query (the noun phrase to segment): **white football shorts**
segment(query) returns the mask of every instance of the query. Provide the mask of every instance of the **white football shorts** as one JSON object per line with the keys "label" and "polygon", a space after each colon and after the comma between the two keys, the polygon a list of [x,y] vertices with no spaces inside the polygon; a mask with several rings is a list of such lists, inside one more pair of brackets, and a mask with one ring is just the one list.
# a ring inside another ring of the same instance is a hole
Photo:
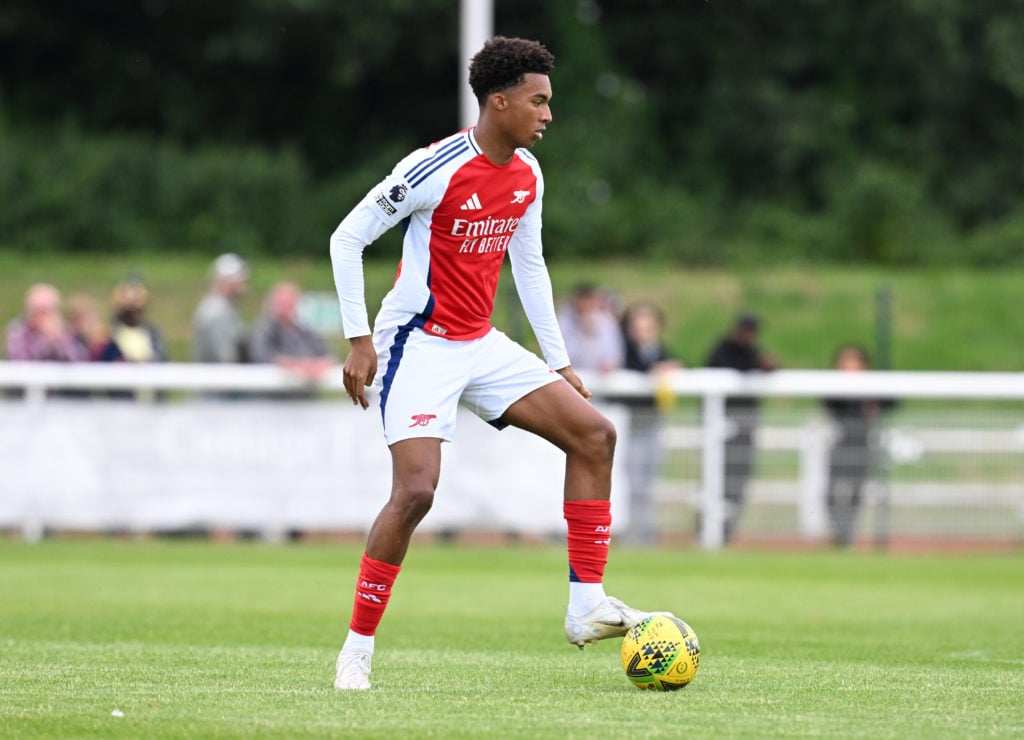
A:
{"label": "white football shorts", "polygon": [[414,326],[402,326],[379,330],[372,335],[379,362],[374,385],[379,394],[385,437],[388,445],[410,438],[427,437],[451,441],[455,431],[457,410],[459,403],[499,430],[505,426],[498,420],[513,403],[540,387],[563,379],[537,356],[524,348],[493,327],[485,336],[473,340],[457,341],[433,336]]}

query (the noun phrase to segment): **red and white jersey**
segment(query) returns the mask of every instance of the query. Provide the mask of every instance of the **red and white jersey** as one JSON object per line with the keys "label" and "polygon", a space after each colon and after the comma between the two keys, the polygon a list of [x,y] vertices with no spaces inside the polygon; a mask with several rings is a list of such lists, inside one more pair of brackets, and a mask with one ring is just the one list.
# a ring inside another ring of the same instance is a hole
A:
{"label": "red and white jersey", "polygon": [[479,338],[490,330],[496,290],[504,257],[508,251],[519,296],[550,368],[559,369],[570,364],[554,312],[550,280],[542,254],[541,207],[544,185],[539,163],[524,149],[518,149],[509,164],[496,165],[481,152],[471,128],[410,154],[351,211],[331,237],[331,254],[346,338],[370,334],[365,302],[361,255],[363,249],[390,228],[401,223],[404,228],[403,252],[394,286],[384,299],[374,329],[411,325],[436,336],[455,341]]}

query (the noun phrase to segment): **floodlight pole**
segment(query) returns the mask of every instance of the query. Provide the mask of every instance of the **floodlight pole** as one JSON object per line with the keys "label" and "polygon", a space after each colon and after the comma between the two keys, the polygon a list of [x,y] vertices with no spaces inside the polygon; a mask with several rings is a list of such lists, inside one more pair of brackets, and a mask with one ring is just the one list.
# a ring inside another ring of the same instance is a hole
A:
{"label": "floodlight pole", "polygon": [[493,0],[460,0],[460,121],[462,129],[472,126],[478,121],[479,105],[469,86],[468,64],[471,58],[493,34]]}

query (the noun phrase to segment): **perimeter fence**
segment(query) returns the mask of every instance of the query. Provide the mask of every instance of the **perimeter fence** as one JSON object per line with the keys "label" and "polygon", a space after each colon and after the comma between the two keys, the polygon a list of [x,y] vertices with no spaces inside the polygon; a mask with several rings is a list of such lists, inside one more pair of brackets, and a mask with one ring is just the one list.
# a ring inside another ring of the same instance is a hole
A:
{"label": "perimeter fence", "polygon": [[[917,541],[953,547],[966,543],[1024,545],[1024,374],[980,373],[784,371],[763,374],[701,369],[677,371],[657,378],[625,371],[586,378],[598,404],[615,420],[620,436],[613,512],[626,542],[661,545],[694,542],[711,549],[742,541],[819,543],[835,539],[844,526],[850,540],[881,545]],[[312,387],[274,366],[0,364],[0,525],[34,539],[51,530],[148,531],[227,528],[276,537],[285,533],[365,529],[388,491],[391,467],[379,431],[379,415],[354,409],[343,397],[340,369]],[[434,510],[424,523],[425,531],[479,530],[542,536],[560,535],[561,458],[550,447],[527,434],[478,432],[478,422],[464,413],[454,445],[446,445],[445,469]],[[878,410],[862,436],[866,452],[844,471],[842,456],[854,454],[822,400],[869,401]],[[757,413],[752,423],[737,415],[736,399],[756,399]],[[844,507],[856,493],[859,505]]]}

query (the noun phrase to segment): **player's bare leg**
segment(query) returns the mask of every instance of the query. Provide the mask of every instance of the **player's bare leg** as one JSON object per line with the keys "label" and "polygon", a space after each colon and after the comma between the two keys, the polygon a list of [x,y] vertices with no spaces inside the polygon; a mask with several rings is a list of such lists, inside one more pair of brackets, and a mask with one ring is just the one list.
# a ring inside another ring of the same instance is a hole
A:
{"label": "player's bare leg", "polygon": [[566,453],[566,470],[564,488],[564,500],[610,500],[611,474],[616,438],[615,426],[567,383],[554,382],[537,389],[511,405],[502,417],[502,421],[536,434],[552,443]]}
{"label": "player's bare leg", "polygon": [[369,678],[376,629],[382,617],[415,528],[431,507],[440,472],[440,440],[435,438],[416,438],[400,441],[391,446],[393,472],[392,494],[373,523],[360,567],[352,619],[348,636],[336,662],[335,688],[345,690],[370,688]]}
{"label": "player's bare leg", "polygon": [[605,594],[602,581],[608,554],[611,521],[610,510],[611,475],[616,437],[614,426],[568,383],[556,382],[539,388],[513,404],[503,416],[502,420],[547,439],[565,452],[564,514],[567,522],[570,569],[569,605],[565,622],[567,640],[581,648],[602,639],[620,636],[650,614],[632,608]]}
{"label": "player's bare leg", "polygon": [[411,438],[391,445],[393,483],[390,499],[380,511],[369,532],[366,549],[367,555],[377,560],[400,566],[406,554],[411,537],[416,527],[431,508],[435,491],[439,480],[441,456],[441,440],[434,438]]}

